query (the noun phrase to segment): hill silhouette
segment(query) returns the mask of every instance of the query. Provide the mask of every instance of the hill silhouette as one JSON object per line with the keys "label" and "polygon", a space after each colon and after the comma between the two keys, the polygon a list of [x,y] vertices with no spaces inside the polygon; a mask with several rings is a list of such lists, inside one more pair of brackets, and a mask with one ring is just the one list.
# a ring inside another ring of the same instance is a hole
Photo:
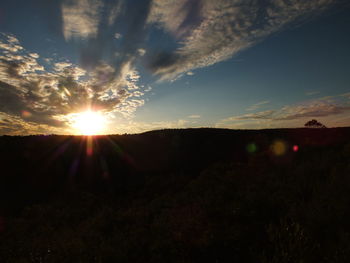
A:
{"label": "hill silhouette", "polygon": [[1,174],[0,179],[0,262],[236,262],[347,262],[350,258],[350,211],[349,207],[350,173],[350,128],[309,129],[237,130],[203,128],[152,131],[140,134],[85,137],[81,136],[1,136],[0,141]]}

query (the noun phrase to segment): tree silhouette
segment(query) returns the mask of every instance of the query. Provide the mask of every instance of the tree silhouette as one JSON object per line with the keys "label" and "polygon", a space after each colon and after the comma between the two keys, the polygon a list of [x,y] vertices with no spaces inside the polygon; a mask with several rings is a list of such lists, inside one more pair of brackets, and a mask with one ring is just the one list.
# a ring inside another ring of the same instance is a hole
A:
{"label": "tree silhouette", "polygon": [[326,128],[326,126],[319,122],[315,119],[311,120],[307,122],[306,122],[304,126],[310,128]]}

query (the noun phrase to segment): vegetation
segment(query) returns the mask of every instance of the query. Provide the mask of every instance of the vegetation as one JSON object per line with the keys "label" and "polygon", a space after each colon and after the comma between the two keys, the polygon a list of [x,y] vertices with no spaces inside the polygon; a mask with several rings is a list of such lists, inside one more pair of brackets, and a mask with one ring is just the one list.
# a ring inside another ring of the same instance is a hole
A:
{"label": "vegetation", "polygon": [[305,122],[305,127],[312,128],[326,128],[326,126],[314,119],[310,121],[309,120],[306,124]]}
{"label": "vegetation", "polygon": [[1,181],[0,262],[202,262],[350,262],[350,139],[350,128],[335,129],[297,129],[250,131],[239,131],[208,129],[166,130],[133,135],[95,137],[92,142],[83,137],[61,136],[6,137],[0,138],[0,150],[2,169]]}

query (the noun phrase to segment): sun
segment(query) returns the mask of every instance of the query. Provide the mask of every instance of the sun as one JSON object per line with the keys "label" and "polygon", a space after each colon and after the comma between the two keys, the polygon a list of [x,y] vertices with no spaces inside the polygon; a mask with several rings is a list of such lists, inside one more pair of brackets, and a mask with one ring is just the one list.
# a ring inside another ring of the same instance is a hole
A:
{"label": "sun", "polygon": [[101,113],[92,111],[88,111],[80,113],[79,113],[74,116],[73,123],[72,125],[78,134],[83,135],[96,135],[100,134],[104,131],[106,122],[105,118]]}

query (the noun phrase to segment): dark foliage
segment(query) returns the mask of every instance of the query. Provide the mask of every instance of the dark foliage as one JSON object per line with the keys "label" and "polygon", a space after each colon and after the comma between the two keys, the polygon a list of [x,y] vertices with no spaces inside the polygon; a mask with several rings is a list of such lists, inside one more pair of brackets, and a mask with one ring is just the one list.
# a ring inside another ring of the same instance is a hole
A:
{"label": "dark foliage", "polygon": [[[103,136],[93,138],[65,136],[1,137],[0,142],[1,171],[0,182],[1,203],[0,232],[0,262],[232,262],[350,262],[350,128],[333,129],[294,129],[251,131],[240,131],[209,129],[172,130],[156,131],[137,135]],[[276,141],[283,142],[285,151],[281,154],[272,147]],[[252,144],[256,147],[246,147]]]}
{"label": "dark foliage", "polygon": [[306,125],[303,126],[310,128],[326,128],[326,126],[314,119],[312,120],[311,120],[304,124]]}

